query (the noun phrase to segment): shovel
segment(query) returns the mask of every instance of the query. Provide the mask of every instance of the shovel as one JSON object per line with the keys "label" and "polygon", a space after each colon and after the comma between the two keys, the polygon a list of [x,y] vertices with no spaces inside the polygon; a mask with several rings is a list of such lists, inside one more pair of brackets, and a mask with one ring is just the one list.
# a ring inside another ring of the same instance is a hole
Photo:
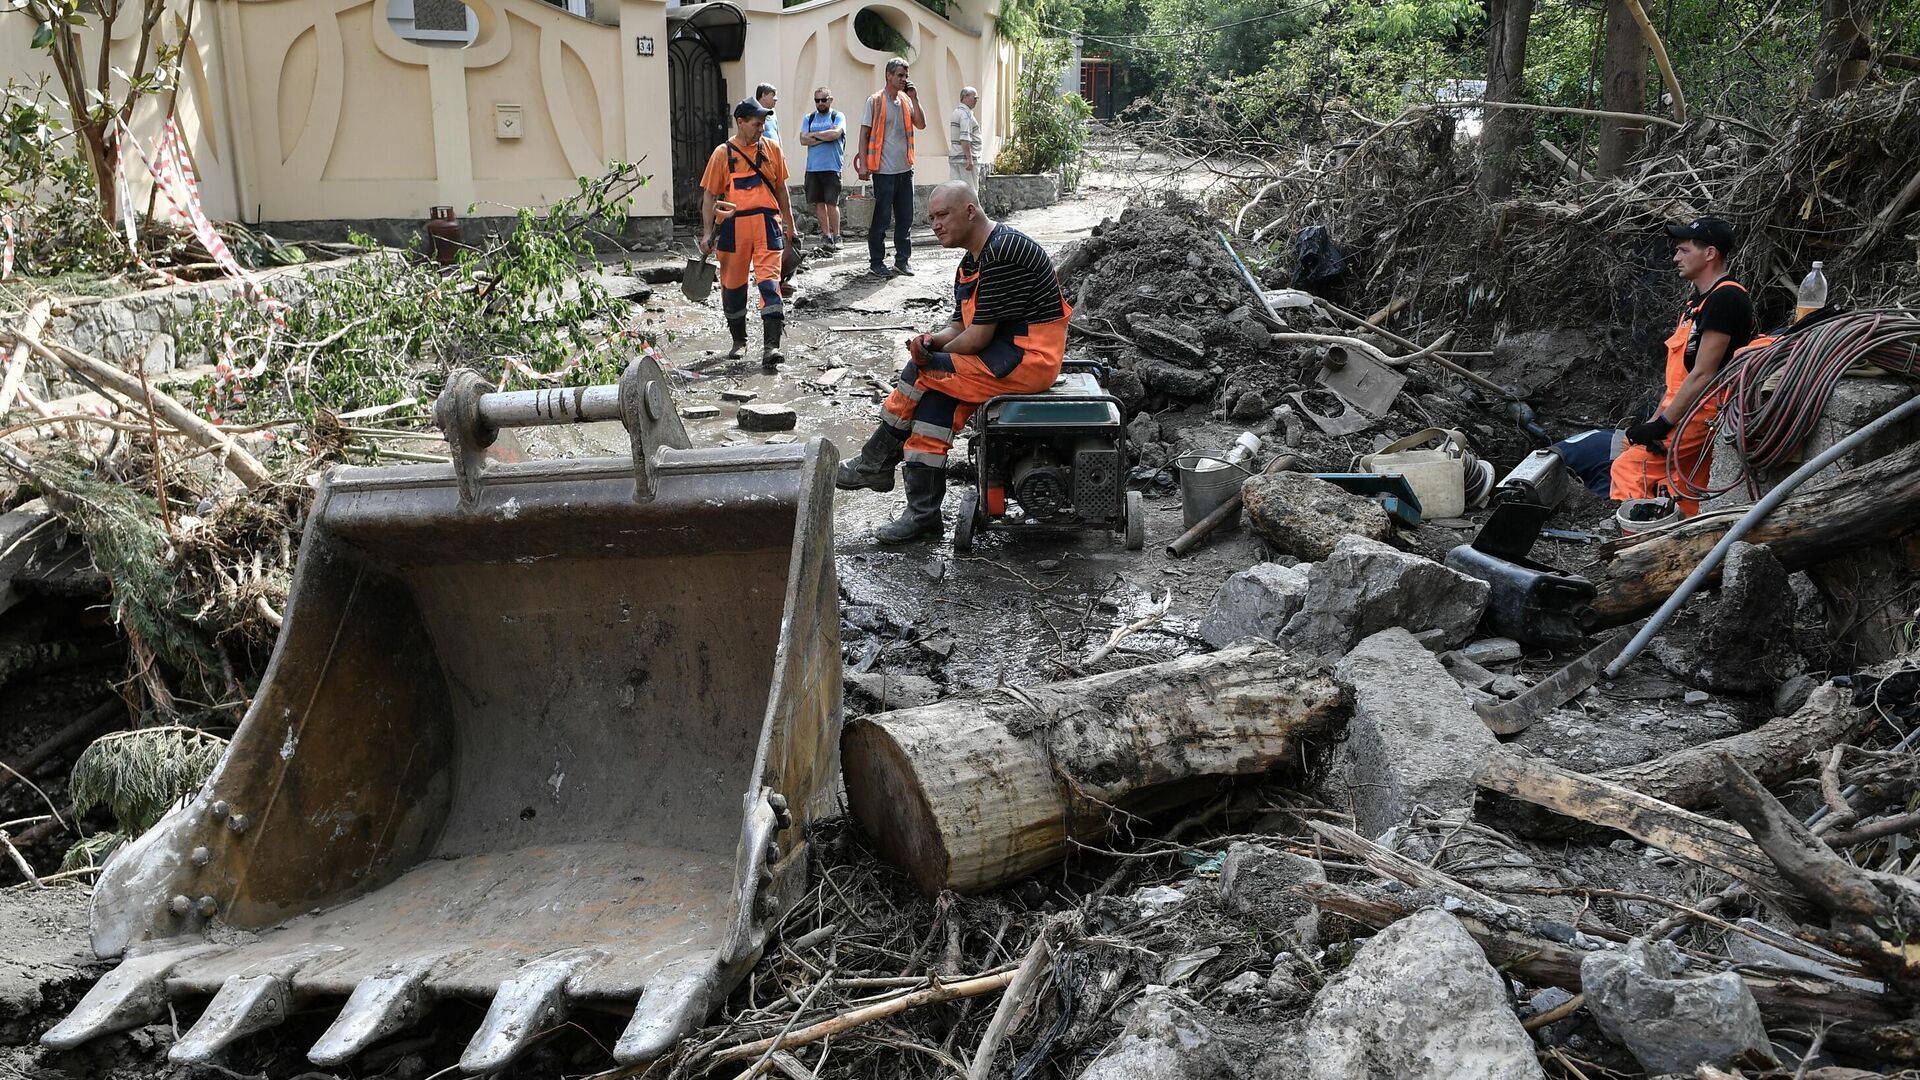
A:
{"label": "shovel", "polygon": [[704,254],[688,259],[682,279],[682,293],[690,301],[696,303],[704,303],[709,295],[715,279],[716,267],[714,263],[709,261]]}

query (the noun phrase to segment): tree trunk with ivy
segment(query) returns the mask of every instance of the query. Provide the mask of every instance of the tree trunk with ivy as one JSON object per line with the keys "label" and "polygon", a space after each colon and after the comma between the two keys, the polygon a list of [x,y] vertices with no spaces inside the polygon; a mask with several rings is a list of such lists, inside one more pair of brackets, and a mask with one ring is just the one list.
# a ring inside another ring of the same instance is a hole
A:
{"label": "tree trunk with ivy", "polygon": [[[1642,32],[1624,0],[1607,0],[1602,106],[1607,112],[1644,113],[1646,105],[1649,52]],[[1645,123],[1607,119],[1601,121],[1597,166],[1599,175],[1618,175],[1644,146],[1647,127]]]}
{"label": "tree trunk with ivy", "polygon": [[[1489,36],[1488,75],[1485,99],[1490,102],[1519,101],[1523,96],[1523,80],[1528,31],[1534,0],[1491,0],[1489,10]],[[1512,190],[1515,167],[1527,126],[1519,110],[1489,109],[1483,135],[1484,165],[1481,172],[1481,192],[1489,199],[1505,198]]]}

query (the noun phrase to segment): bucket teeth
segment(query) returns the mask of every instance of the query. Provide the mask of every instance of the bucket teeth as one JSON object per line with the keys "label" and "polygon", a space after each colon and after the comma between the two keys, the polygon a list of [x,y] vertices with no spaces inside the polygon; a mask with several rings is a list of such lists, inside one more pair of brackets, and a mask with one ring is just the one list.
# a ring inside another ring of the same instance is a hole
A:
{"label": "bucket teeth", "polygon": [[287,978],[272,973],[231,977],[224,982],[199,1020],[169,1051],[169,1061],[182,1065],[203,1064],[226,1046],[243,1037],[284,1022],[292,1007],[291,983]]}
{"label": "bucket teeth", "polygon": [[424,1014],[430,1002],[425,987],[428,967],[419,965],[369,976],[358,983],[338,1017],[317,1042],[308,1055],[310,1061],[320,1066],[337,1066],[345,1063],[374,1043],[411,1024]]}
{"label": "bucket teeth", "polygon": [[525,1050],[539,1035],[562,1019],[567,1009],[567,984],[576,972],[596,962],[598,956],[571,951],[544,956],[525,965],[516,976],[502,983],[481,1026],[462,1054],[459,1064],[467,1073],[486,1073],[502,1068]]}
{"label": "bucket teeth", "polygon": [[621,1065],[633,1065],[649,1063],[663,1056],[682,1038],[698,1026],[708,1011],[714,975],[711,964],[693,964],[673,970],[663,971],[648,982],[638,1003],[633,1017],[616,1044],[613,1056]]}
{"label": "bucket teeth", "polygon": [[223,946],[203,944],[184,948],[169,950],[129,959],[103,977],[65,1019],[42,1035],[41,1044],[56,1050],[68,1050],[101,1035],[133,1028],[154,1020],[164,1012],[167,1003],[166,980],[173,968],[188,958],[225,950]]}

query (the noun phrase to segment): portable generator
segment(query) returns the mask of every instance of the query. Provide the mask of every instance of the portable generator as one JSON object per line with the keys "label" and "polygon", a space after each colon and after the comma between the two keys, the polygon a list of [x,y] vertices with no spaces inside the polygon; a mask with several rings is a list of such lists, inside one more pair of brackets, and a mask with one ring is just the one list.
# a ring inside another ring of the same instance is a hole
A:
{"label": "portable generator", "polygon": [[1078,361],[1065,363],[1053,388],[1040,394],[994,396],[974,413],[968,453],[975,470],[976,490],[963,499],[952,540],[956,551],[970,551],[976,529],[1107,530],[1122,533],[1127,550],[1138,550],[1144,545],[1144,510],[1141,494],[1127,489],[1129,458],[1121,403],[1102,388],[1099,365]]}

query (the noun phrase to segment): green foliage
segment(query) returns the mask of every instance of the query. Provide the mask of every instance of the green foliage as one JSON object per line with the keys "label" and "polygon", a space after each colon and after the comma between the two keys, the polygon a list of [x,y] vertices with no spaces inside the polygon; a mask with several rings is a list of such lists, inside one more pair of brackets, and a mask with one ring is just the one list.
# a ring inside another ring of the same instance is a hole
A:
{"label": "green foliage", "polygon": [[879,52],[911,59],[915,52],[909,40],[874,8],[863,8],[856,15],[854,21],[855,36],[865,46]]}
{"label": "green foliage", "polygon": [[98,833],[87,836],[73,844],[63,858],[60,869],[63,873],[102,865],[110,854],[129,839],[127,834],[116,830]]}
{"label": "green foliage", "polygon": [[101,214],[92,173],[74,145],[75,136],[61,118],[61,108],[47,92],[44,83],[29,85],[10,80],[0,90],[0,211],[12,215],[16,239],[17,271],[39,279],[73,273],[118,271],[126,264],[125,248]]}
{"label": "green foliage", "polygon": [[[440,267],[414,252],[376,251],[340,270],[313,278],[283,313],[283,327],[257,303],[208,304],[178,334],[181,351],[201,350],[216,362],[215,372],[190,388],[207,414],[222,419],[282,417],[390,404],[402,398],[432,396],[456,367],[473,367],[497,382],[525,371],[557,375],[564,386],[612,382],[652,339],[628,324],[631,308],[579,269],[592,261],[594,234],[624,228],[632,193],[650,180],[630,165],[614,161],[604,177],[580,180],[578,192],[543,211],[519,210],[511,234],[499,242],[469,235],[457,266]],[[372,250],[373,240],[357,236],[356,242]]]}
{"label": "green foliage", "polygon": [[1059,90],[1060,75],[1069,57],[1065,41],[1042,39],[1021,48],[1021,64],[1013,110],[1012,134],[994,161],[993,171],[1004,174],[1030,174],[1060,171],[1065,187],[1076,185],[1091,124],[1091,106],[1077,94],[1062,94]]}
{"label": "green foliage", "polygon": [[90,745],[75,762],[70,784],[75,816],[82,817],[101,807],[111,814],[122,834],[137,835],[152,827],[175,801],[198,790],[219,763],[228,741],[191,727],[170,725],[135,729],[107,734]]}
{"label": "green foliage", "polygon": [[32,476],[45,491],[52,509],[85,539],[95,564],[109,580],[115,615],[127,630],[173,670],[182,674],[202,700],[216,700],[225,684],[221,664],[174,572],[172,547],[162,529],[159,507],[141,489],[93,472],[85,463],[63,455],[45,455],[33,461]]}

